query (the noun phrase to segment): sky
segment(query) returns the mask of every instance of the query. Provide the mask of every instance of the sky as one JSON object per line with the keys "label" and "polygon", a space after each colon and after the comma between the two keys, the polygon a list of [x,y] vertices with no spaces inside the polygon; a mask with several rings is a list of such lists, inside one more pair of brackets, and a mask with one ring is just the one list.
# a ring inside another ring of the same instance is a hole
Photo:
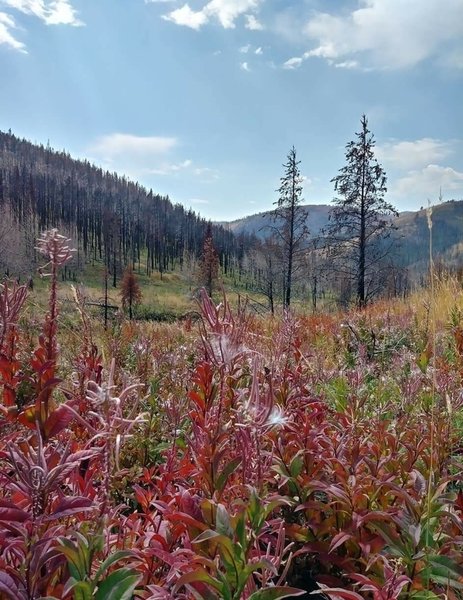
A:
{"label": "sky", "polygon": [[335,195],[331,180],[345,164],[345,147],[359,129],[363,113],[376,140],[375,154],[388,175],[388,200],[400,210],[415,210],[437,202],[441,191],[443,200],[463,199],[463,0],[186,0],[0,0],[0,129],[88,160],[106,169],[123,174],[213,220],[231,220],[273,208],[287,155],[294,144],[304,179],[304,204],[330,203]]}

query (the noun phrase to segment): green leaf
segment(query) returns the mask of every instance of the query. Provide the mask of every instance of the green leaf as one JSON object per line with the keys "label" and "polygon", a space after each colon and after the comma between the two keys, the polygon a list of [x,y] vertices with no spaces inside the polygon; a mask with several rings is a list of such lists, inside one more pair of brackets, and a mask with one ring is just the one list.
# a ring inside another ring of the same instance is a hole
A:
{"label": "green leaf", "polygon": [[132,558],[136,555],[130,551],[117,551],[107,557],[100,566],[97,571],[94,578],[95,582],[99,580],[106,570],[108,570],[110,566],[119,561],[128,558]]}
{"label": "green leaf", "polygon": [[217,590],[221,595],[221,597],[224,597],[224,593],[223,586],[218,580],[209,575],[204,569],[200,568],[193,571],[188,572],[179,578],[176,584],[174,589],[174,593],[178,591],[181,587],[189,584],[198,582],[205,583],[210,586]]}
{"label": "green leaf", "polygon": [[277,575],[278,572],[275,566],[267,559],[261,559],[260,561],[246,565],[246,566],[242,572],[240,579],[242,578],[245,583],[250,575],[258,570],[262,570],[266,569],[272,573],[273,575]]}
{"label": "green leaf", "polygon": [[304,465],[304,461],[300,450],[294,457],[291,462],[289,467],[290,473],[293,478],[297,478],[300,474]]}
{"label": "green leaf", "polygon": [[83,580],[87,575],[87,562],[82,554],[85,551],[80,552],[76,546],[69,540],[63,538],[58,540],[60,546],[59,551],[66,557],[70,574],[76,581]]}
{"label": "green leaf", "polygon": [[125,568],[121,568],[112,573],[103,581],[98,585],[98,589],[95,595],[95,600],[132,600],[133,593],[142,576],[136,573],[131,569]]}
{"label": "green leaf", "polygon": [[230,522],[230,517],[224,505],[218,503],[216,514],[216,529],[218,533],[227,537],[231,539],[233,538],[233,531]]}
{"label": "green leaf", "polygon": [[276,600],[281,598],[285,598],[289,596],[300,596],[306,593],[305,591],[297,588],[293,588],[280,586],[270,588],[262,589],[255,592],[249,597],[249,600]]}
{"label": "green leaf", "polygon": [[93,592],[92,587],[90,583],[85,581],[78,581],[72,586],[73,594],[73,600],[91,600],[93,597]]}
{"label": "green leaf", "polygon": [[429,578],[436,583],[462,590],[463,590],[463,568],[447,556],[441,555],[432,555],[428,557],[429,571]]}
{"label": "green leaf", "polygon": [[246,538],[246,533],[245,512],[241,511],[235,518],[235,533],[240,544],[244,552],[248,551],[247,550],[248,542]]}
{"label": "green leaf", "polygon": [[241,457],[237,457],[229,462],[224,468],[222,472],[215,482],[215,488],[220,494],[223,491],[230,475],[234,473],[242,461]]}
{"label": "green leaf", "polygon": [[430,360],[432,353],[429,347],[427,347],[424,351],[420,353],[419,357],[417,358],[416,363],[420,370],[425,374],[427,370]]}

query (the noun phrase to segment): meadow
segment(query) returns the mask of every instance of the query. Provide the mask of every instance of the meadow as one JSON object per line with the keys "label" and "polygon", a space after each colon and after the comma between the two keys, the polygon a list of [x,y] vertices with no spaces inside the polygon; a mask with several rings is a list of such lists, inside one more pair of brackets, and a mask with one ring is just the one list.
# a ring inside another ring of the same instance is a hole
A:
{"label": "meadow", "polygon": [[217,304],[203,292],[191,317],[173,322],[131,321],[121,315],[111,321],[107,331],[78,288],[63,311],[59,273],[71,254],[66,240],[55,233],[44,235],[38,246],[49,261],[46,310],[37,310],[25,287],[5,281],[0,291],[0,598],[7,600],[57,599],[96,600],[268,600],[290,598],[456,600],[463,597],[463,489],[461,484],[463,419],[463,289],[459,280],[443,276],[406,299],[377,303],[357,312],[258,316],[242,302],[232,307],[225,296]]}

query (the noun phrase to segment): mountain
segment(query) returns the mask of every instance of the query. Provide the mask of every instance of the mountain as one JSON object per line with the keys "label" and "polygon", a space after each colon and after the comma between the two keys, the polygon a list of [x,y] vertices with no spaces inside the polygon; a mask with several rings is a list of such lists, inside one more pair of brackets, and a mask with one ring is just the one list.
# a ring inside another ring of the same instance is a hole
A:
{"label": "mountain", "polygon": [[[225,227],[228,227],[233,233],[238,234],[254,235],[259,238],[264,238],[271,234],[271,230],[272,226],[278,225],[278,221],[274,222],[273,211],[265,211],[236,220],[221,224]],[[301,207],[307,214],[307,223],[309,230],[310,236],[316,237],[327,224],[330,206],[326,205],[304,205]]]}
{"label": "mountain", "polygon": [[[144,269],[148,275],[155,270],[161,273],[183,266],[183,262],[200,256],[208,222],[184,207],[115,173],[111,173],[82,160],[76,160],[64,151],[59,152],[0,131],[0,273],[28,275],[32,272],[36,258],[34,247],[38,233],[55,226],[72,239],[78,249],[75,270],[82,269],[88,263],[106,264],[115,286],[125,266],[132,264]],[[272,210],[227,223],[212,223],[213,240],[224,272],[229,273],[237,268],[241,276],[244,258],[257,238],[271,234],[272,227],[279,224],[273,220]],[[395,258],[398,264],[419,274],[427,269],[429,262],[429,231],[427,210],[405,212],[395,219]],[[434,259],[459,268],[463,263],[463,200],[452,200],[432,207],[432,231]],[[330,205],[304,205],[311,237],[319,236],[328,221]]]}
{"label": "mountain", "polygon": [[399,259],[404,266],[412,266],[416,271],[421,272],[427,269],[429,265],[429,255],[430,231],[432,235],[432,242],[433,260],[444,263],[451,267],[460,267],[463,263],[463,200],[449,200],[433,207],[429,210],[424,209],[414,212],[402,212],[394,222],[397,228],[396,237],[401,243],[399,254]]}
{"label": "mountain", "polygon": [[[153,269],[161,272],[172,269],[186,258],[200,256],[208,222],[193,212],[171,202],[168,196],[162,196],[117,174],[102,170],[86,161],[76,160],[64,151],[59,152],[0,131],[0,209],[2,217],[0,221],[0,269],[6,273],[31,274],[34,261],[34,241],[42,230],[53,227],[70,237],[78,248],[77,269],[89,262],[104,262],[111,273],[114,286],[117,278],[128,264],[141,264],[141,256],[148,275]],[[225,271],[243,248],[242,239],[239,248],[233,233],[220,225],[213,225],[214,243]]]}
{"label": "mountain", "polygon": [[[429,264],[429,235],[428,212],[425,208],[418,211],[407,211],[400,213],[398,217],[392,220],[397,229],[394,234],[395,252],[395,257],[399,264],[419,273],[425,271]],[[431,212],[433,247],[434,260],[439,260],[454,268],[463,264],[463,200],[449,200],[433,207]],[[279,224],[273,220],[273,211],[267,211],[222,224],[236,234],[255,235],[261,239],[271,235],[272,227]],[[307,224],[311,237],[315,237],[321,233],[328,223],[330,205],[303,205],[303,209],[307,214]]]}

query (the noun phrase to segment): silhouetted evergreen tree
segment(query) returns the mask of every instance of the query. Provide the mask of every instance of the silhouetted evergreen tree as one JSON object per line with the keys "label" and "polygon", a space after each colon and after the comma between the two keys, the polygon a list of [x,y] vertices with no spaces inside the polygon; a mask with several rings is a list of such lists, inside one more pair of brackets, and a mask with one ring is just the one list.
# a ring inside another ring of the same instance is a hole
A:
{"label": "silhouetted evergreen tree", "polygon": [[356,299],[358,307],[364,307],[369,299],[378,291],[378,284],[382,280],[378,276],[384,259],[390,254],[391,244],[384,243],[394,229],[390,217],[398,214],[395,208],[383,198],[387,190],[385,172],[374,157],[374,138],[369,129],[367,119],[364,114],[361,119],[361,131],[356,133],[357,141],[350,141],[346,146],[346,164],[333,179],[335,190],[340,196],[334,200],[335,205],[330,214],[331,223],[328,229],[328,238],[331,257],[336,260],[338,270],[354,284],[356,291]]}
{"label": "silhouetted evergreen tree", "polygon": [[302,200],[302,178],[299,167],[300,161],[297,160],[296,151],[293,145],[287,156],[287,161],[283,166],[285,170],[284,175],[280,179],[281,184],[278,190],[279,198],[275,203],[277,207],[274,214],[276,223],[273,229],[276,233],[282,247],[283,257],[284,305],[287,309],[290,305],[292,286],[294,274],[300,265],[296,263],[304,251],[304,241],[308,233],[306,225],[307,211],[301,206]]}

